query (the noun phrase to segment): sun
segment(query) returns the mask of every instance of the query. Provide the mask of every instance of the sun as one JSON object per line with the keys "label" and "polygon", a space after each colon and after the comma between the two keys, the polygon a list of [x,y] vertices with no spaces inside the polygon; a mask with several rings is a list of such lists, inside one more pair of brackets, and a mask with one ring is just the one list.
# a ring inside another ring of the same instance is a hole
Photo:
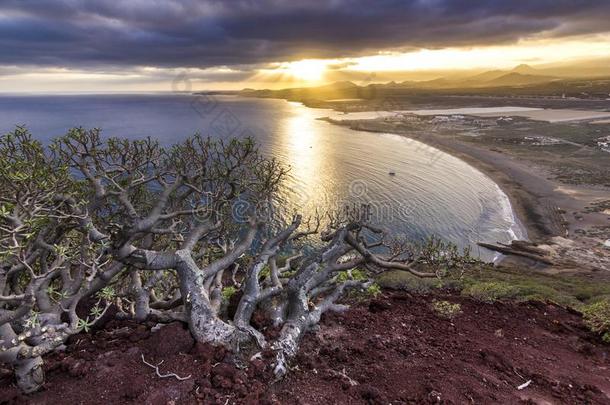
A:
{"label": "sun", "polygon": [[313,59],[307,59],[294,62],[286,62],[283,67],[289,75],[299,80],[313,82],[321,80],[324,74],[327,69],[328,61]]}

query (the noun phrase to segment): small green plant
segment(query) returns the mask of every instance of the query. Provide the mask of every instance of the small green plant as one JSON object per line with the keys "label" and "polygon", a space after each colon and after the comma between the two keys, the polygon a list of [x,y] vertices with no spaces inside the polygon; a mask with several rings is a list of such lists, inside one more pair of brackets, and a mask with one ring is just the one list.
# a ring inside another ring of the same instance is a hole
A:
{"label": "small green plant", "polygon": [[420,249],[420,261],[428,266],[429,269],[434,270],[438,278],[450,278],[461,279],[464,275],[469,267],[480,262],[480,260],[471,256],[471,247],[466,247],[462,251],[453,243],[443,241],[441,238],[433,235],[425,240]]}
{"label": "small green plant", "polygon": [[87,333],[89,332],[91,327],[93,326],[94,322],[89,319],[83,319],[79,318],[77,324],[77,328],[80,329],[85,330],[83,331]]}
{"label": "small green plant", "polygon": [[39,326],[40,326],[39,312],[31,311],[30,313],[30,317],[26,320],[25,324],[26,328],[35,328]]}
{"label": "small green plant", "polygon": [[461,305],[458,303],[453,304],[453,303],[446,301],[438,301],[434,300],[432,304],[433,310],[441,317],[448,319],[452,319],[461,313]]}
{"label": "small green plant", "polygon": [[369,286],[366,290],[366,294],[375,298],[382,293],[381,288],[377,283],[373,283],[373,284]]}
{"label": "small green plant", "polygon": [[222,289],[222,298],[225,300],[229,300],[237,291],[237,289],[233,286],[229,286]]}
{"label": "small green plant", "polygon": [[90,311],[90,316],[96,318],[100,317],[103,313],[103,308],[98,305],[93,306]]}
{"label": "small green plant", "polygon": [[97,293],[98,297],[107,301],[111,300],[116,294],[114,288],[111,286],[107,286],[103,288]]}
{"label": "small green plant", "polygon": [[601,335],[603,341],[609,343],[610,343],[610,300],[603,300],[593,304],[585,306],[582,309],[584,323],[590,330]]}
{"label": "small green plant", "polygon": [[[339,272],[336,277],[336,282],[341,283],[352,280],[364,282],[370,279],[366,272],[360,269],[356,268],[351,270],[343,271]],[[371,297],[375,298],[382,292],[381,287],[378,283],[373,283],[365,289],[357,291],[352,291],[349,296],[359,299],[365,299]]]}
{"label": "small green plant", "polygon": [[66,291],[59,291],[52,286],[49,286],[46,291],[49,297],[56,302],[60,302],[60,301],[69,297],[69,293]]}

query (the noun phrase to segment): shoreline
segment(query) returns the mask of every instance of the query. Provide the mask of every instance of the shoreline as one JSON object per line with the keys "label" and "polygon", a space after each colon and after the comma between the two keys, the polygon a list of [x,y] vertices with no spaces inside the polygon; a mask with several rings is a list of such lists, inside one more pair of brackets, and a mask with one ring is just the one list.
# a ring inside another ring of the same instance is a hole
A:
{"label": "shoreline", "polygon": [[[491,164],[490,160],[496,160],[498,156],[503,159],[508,158],[500,153],[485,150],[454,140],[431,134],[425,137],[414,134],[409,134],[398,132],[390,132],[384,129],[377,129],[370,127],[354,127],[347,125],[352,129],[362,131],[380,133],[390,133],[408,138],[425,144],[439,150],[463,161],[491,179],[508,199],[517,224],[526,234],[528,239],[550,235],[539,223],[532,218],[530,204],[524,204],[524,199],[529,199],[533,197],[529,193],[525,194],[521,185],[517,183],[498,167]],[[346,126],[346,123],[329,119],[327,121],[335,125]],[[374,120],[359,120],[359,124],[368,123],[374,125]]]}
{"label": "shoreline", "polygon": [[594,198],[601,197],[608,191],[591,187],[569,186],[550,179],[544,169],[532,165],[506,154],[467,143],[453,138],[430,133],[423,136],[419,134],[392,131],[377,125],[376,120],[341,121],[330,119],[324,119],[329,123],[348,127],[355,130],[382,133],[391,133],[415,140],[442,151],[462,160],[481,172],[492,180],[508,198],[517,223],[527,234],[527,238],[533,242],[546,242],[553,237],[560,236],[566,238],[573,235],[574,231],[579,228],[604,223],[599,213],[590,213],[580,220],[572,218],[564,213],[582,211]]}
{"label": "shoreline", "polygon": [[[533,202],[536,198],[527,191],[524,191],[522,186],[514,181],[501,169],[491,164],[498,157],[486,155],[490,153],[495,153],[505,160],[506,155],[490,151],[451,139],[429,133],[426,137],[420,135],[404,133],[375,127],[376,119],[370,119],[349,120],[343,121],[328,117],[317,118],[334,125],[347,127],[353,130],[378,133],[389,133],[418,141],[430,146],[461,160],[492,180],[503,194],[507,197],[514,223],[509,231],[513,232],[513,226],[517,226],[526,240],[532,240],[545,238],[551,236],[551,232],[545,225],[540,223],[540,214],[535,210]],[[326,108],[319,106],[311,106],[304,102],[277,98],[289,102],[296,102],[307,108],[340,112],[332,108]],[[499,261],[497,257],[492,261],[499,264],[505,256],[501,254]],[[545,179],[538,179],[538,182],[550,182]],[[357,122],[359,127],[354,127],[351,122]],[[361,127],[362,123],[369,126]]]}
{"label": "shoreline", "polygon": [[[516,153],[504,143],[488,142],[477,142],[472,138],[460,137],[461,132],[442,131],[411,124],[409,120],[377,119],[342,120],[332,116],[337,110],[332,107],[312,106],[302,102],[282,99],[286,102],[294,102],[309,108],[328,111],[328,115],[316,119],[358,131],[392,134],[415,140],[446,153],[462,161],[490,179],[499,189],[501,195],[508,200],[505,213],[515,219],[508,232],[518,229],[525,234],[526,241],[518,243],[516,238],[510,245],[504,246],[496,240],[484,241],[492,251],[505,253],[495,263],[505,267],[518,269],[524,266],[549,274],[581,275],[607,281],[610,276],[610,198],[610,186],[603,174],[608,167],[606,156],[597,156],[591,161],[579,157],[563,162],[564,157],[561,153],[539,156],[538,151],[522,154]],[[521,124],[514,138],[510,129],[506,139],[528,139],[528,134]],[[565,143],[586,148],[586,144],[571,142]],[[524,117],[523,122],[537,122]],[[592,175],[591,182],[582,176]],[[454,131],[464,131],[463,126]],[[558,166],[562,171],[556,172]]]}
{"label": "shoreline", "polygon": [[[463,161],[491,179],[508,199],[516,224],[525,234],[525,240],[533,240],[546,237],[552,234],[547,225],[542,222],[538,216],[540,214],[533,203],[540,198],[531,192],[540,185],[545,188],[550,186],[548,180],[537,177],[530,177],[523,184],[516,181],[509,173],[523,170],[504,154],[479,148],[454,140],[435,135],[430,135],[426,138],[419,136],[412,136],[402,133],[400,135],[423,143],[429,146],[440,150]],[[497,241],[489,241],[493,244]]]}

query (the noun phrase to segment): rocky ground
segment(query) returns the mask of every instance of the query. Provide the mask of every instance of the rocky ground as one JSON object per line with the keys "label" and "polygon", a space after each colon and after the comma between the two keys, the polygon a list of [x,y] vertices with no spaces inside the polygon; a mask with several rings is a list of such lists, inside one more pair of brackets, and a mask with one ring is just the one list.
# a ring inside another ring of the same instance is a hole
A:
{"label": "rocky ground", "polygon": [[[385,292],[378,299],[356,303],[348,312],[325,317],[319,331],[308,336],[289,376],[283,381],[273,384],[268,364],[272,353],[264,353],[241,370],[233,366],[230,355],[223,350],[195,343],[183,325],[176,323],[161,327],[127,322],[110,321],[92,334],[74,336],[64,352],[54,354],[46,359],[47,382],[43,391],[30,396],[21,396],[14,387],[8,370],[0,370],[0,403],[163,404],[256,404],[260,403],[305,404],[535,403],[610,404],[610,347],[586,329],[579,314],[554,305],[541,303],[483,303],[451,293],[412,295],[402,292]],[[432,306],[438,300],[460,304],[460,311],[451,319],[441,316]],[[173,377],[161,378],[142,361],[142,355],[148,363],[158,364],[161,375],[171,372],[188,379],[180,381]],[[268,328],[268,335],[277,332]]]}

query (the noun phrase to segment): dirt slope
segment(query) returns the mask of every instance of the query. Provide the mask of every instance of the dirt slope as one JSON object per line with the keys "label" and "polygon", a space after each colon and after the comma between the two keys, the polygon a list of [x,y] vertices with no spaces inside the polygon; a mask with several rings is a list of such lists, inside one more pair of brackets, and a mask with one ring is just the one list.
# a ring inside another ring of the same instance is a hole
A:
{"label": "dirt slope", "polygon": [[[55,354],[47,359],[47,383],[44,391],[25,397],[17,392],[7,371],[0,370],[0,403],[106,404],[111,403],[166,404],[214,403],[221,404],[261,403],[302,404],[539,403],[579,403],[610,404],[610,346],[602,344],[584,328],[578,315],[552,305],[538,304],[483,304],[454,295],[421,297],[400,293],[387,293],[383,298],[355,305],[349,312],[326,317],[320,330],[306,339],[294,370],[285,381],[269,386],[270,374],[263,361],[255,360],[244,370],[229,365],[230,356],[222,350],[194,344],[187,330],[177,323],[152,332],[148,326],[112,321],[91,336],[75,336],[64,353]],[[438,317],[430,307],[434,299],[461,303],[462,313],[452,321]],[[170,371],[190,378],[184,381],[157,377],[152,369],[142,363],[142,354],[149,363],[164,360],[159,369],[163,373]],[[519,391],[516,387],[532,379],[529,386]]]}
{"label": "dirt slope", "polygon": [[[579,316],[551,305],[482,304],[457,297],[446,297],[448,301],[461,303],[463,313],[451,321],[440,318],[431,310],[431,297],[419,298],[397,294],[363,307],[354,308],[348,315],[328,317],[320,333],[308,339],[300,359],[300,372],[294,373],[275,390],[284,403],[377,403],[381,404],[428,403],[515,403],[530,401],[537,403],[610,403],[610,374],[609,347],[598,344],[583,327]],[[531,385],[521,391],[515,388],[531,379]],[[336,372],[343,372],[359,385],[354,385]]]}

